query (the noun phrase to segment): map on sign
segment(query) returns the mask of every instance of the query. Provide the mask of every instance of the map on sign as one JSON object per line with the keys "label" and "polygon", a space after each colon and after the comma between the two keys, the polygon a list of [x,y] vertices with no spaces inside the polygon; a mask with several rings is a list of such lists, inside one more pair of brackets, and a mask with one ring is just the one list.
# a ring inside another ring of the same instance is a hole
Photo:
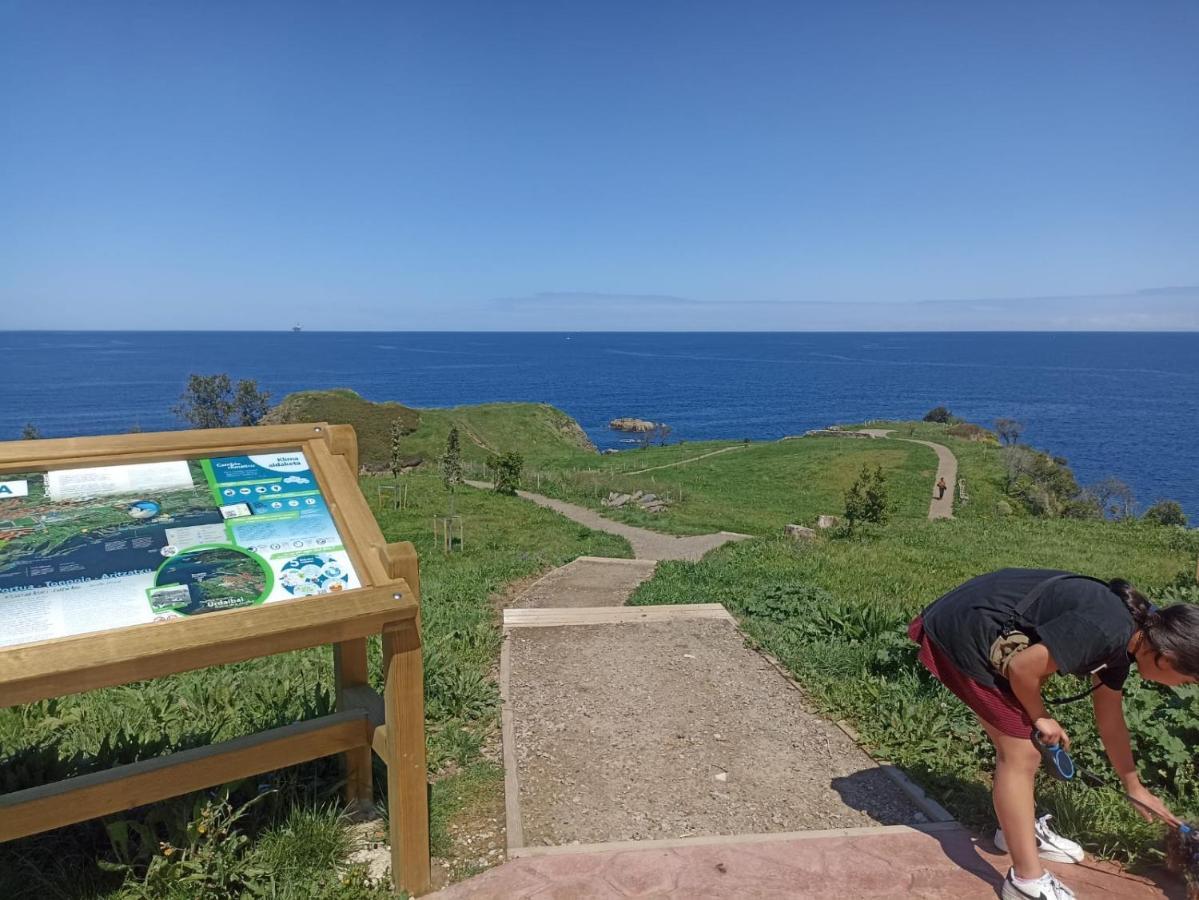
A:
{"label": "map on sign", "polygon": [[0,647],[318,594],[331,594],[361,586],[306,457],[299,451],[0,475]]}

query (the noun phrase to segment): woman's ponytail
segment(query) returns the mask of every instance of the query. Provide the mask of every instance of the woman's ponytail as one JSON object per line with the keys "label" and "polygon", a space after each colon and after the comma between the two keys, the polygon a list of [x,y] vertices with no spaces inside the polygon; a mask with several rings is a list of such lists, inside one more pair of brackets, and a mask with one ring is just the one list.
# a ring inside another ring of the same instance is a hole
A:
{"label": "woman's ponytail", "polygon": [[1185,675],[1199,678],[1199,606],[1186,603],[1180,603],[1160,609],[1124,579],[1113,579],[1108,587],[1123,600],[1144,638],[1160,660],[1163,656],[1169,659],[1175,669]]}

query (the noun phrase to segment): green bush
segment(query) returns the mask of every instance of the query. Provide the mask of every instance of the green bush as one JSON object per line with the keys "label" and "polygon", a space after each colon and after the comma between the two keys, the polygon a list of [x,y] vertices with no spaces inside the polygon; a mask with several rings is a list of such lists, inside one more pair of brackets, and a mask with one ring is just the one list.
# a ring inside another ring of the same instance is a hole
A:
{"label": "green bush", "polygon": [[494,491],[501,494],[514,495],[520,486],[521,475],[524,463],[521,455],[513,450],[502,454],[492,454],[487,461],[487,466],[493,479]]}
{"label": "green bush", "polygon": [[870,523],[885,525],[889,519],[891,506],[886,479],[881,466],[864,466],[857,478],[845,493],[845,515],[848,529],[851,534],[860,523]]}
{"label": "green bush", "polygon": [[1180,504],[1173,500],[1162,500],[1150,506],[1143,515],[1144,521],[1163,526],[1186,526],[1189,522]]}

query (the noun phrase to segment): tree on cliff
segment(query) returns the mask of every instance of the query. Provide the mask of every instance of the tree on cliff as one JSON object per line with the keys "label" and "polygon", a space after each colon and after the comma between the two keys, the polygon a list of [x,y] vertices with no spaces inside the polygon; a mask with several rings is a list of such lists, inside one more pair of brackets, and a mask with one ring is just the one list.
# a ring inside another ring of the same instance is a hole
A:
{"label": "tree on cliff", "polygon": [[954,416],[947,407],[942,405],[935,407],[925,414],[922,421],[945,424],[949,424],[953,422]]}
{"label": "tree on cliff", "polygon": [[190,374],[187,386],[178,403],[172,408],[172,412],[194,428],[221,428],[236,425],[249,426],[258,424],[265,415],[269,407],[270,394],[259,389],[255,380],[239,380],[235,386],[227,373],[209,375]]}
{"label": "tree on cliff", "polygon": [[1144,521],[1163,526],[1187,526],[1188,520],[1180,504],[1174,500],[1162,500],[1155,503],[1147,509],[1143,516]]}
{"label": "tree on cliff", "polygon": [[999,418],[995,420],[995,425],[1001,444],[1008,446],[1017,444],[1024,430],[1024,424],[1017,420],[1010,418]]}
{"label": "tree on cliff", "polygon": [[40,439],[41,437],[40,431],[35,424],[30,422],[25,424],[22,429],[21,438],[23,440],[33,440]]}

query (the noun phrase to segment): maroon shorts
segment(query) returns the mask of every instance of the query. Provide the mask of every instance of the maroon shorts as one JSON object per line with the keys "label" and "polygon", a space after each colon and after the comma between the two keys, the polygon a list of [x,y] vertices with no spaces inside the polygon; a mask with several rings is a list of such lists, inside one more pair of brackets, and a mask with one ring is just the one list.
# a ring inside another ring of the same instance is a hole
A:
{"label": "maroon shorts", "polygon": [[982,720],[1004,734],[1015,737],[1029,738],[1033,730],[1033,723],[1013,693],[1005,688],[986,686],[971,678],[955,666],[932,642],[925,631],[921,615],[917,616],[909,625],[908,636],[920,646],[918,657],[931,674],[960,699]]}

